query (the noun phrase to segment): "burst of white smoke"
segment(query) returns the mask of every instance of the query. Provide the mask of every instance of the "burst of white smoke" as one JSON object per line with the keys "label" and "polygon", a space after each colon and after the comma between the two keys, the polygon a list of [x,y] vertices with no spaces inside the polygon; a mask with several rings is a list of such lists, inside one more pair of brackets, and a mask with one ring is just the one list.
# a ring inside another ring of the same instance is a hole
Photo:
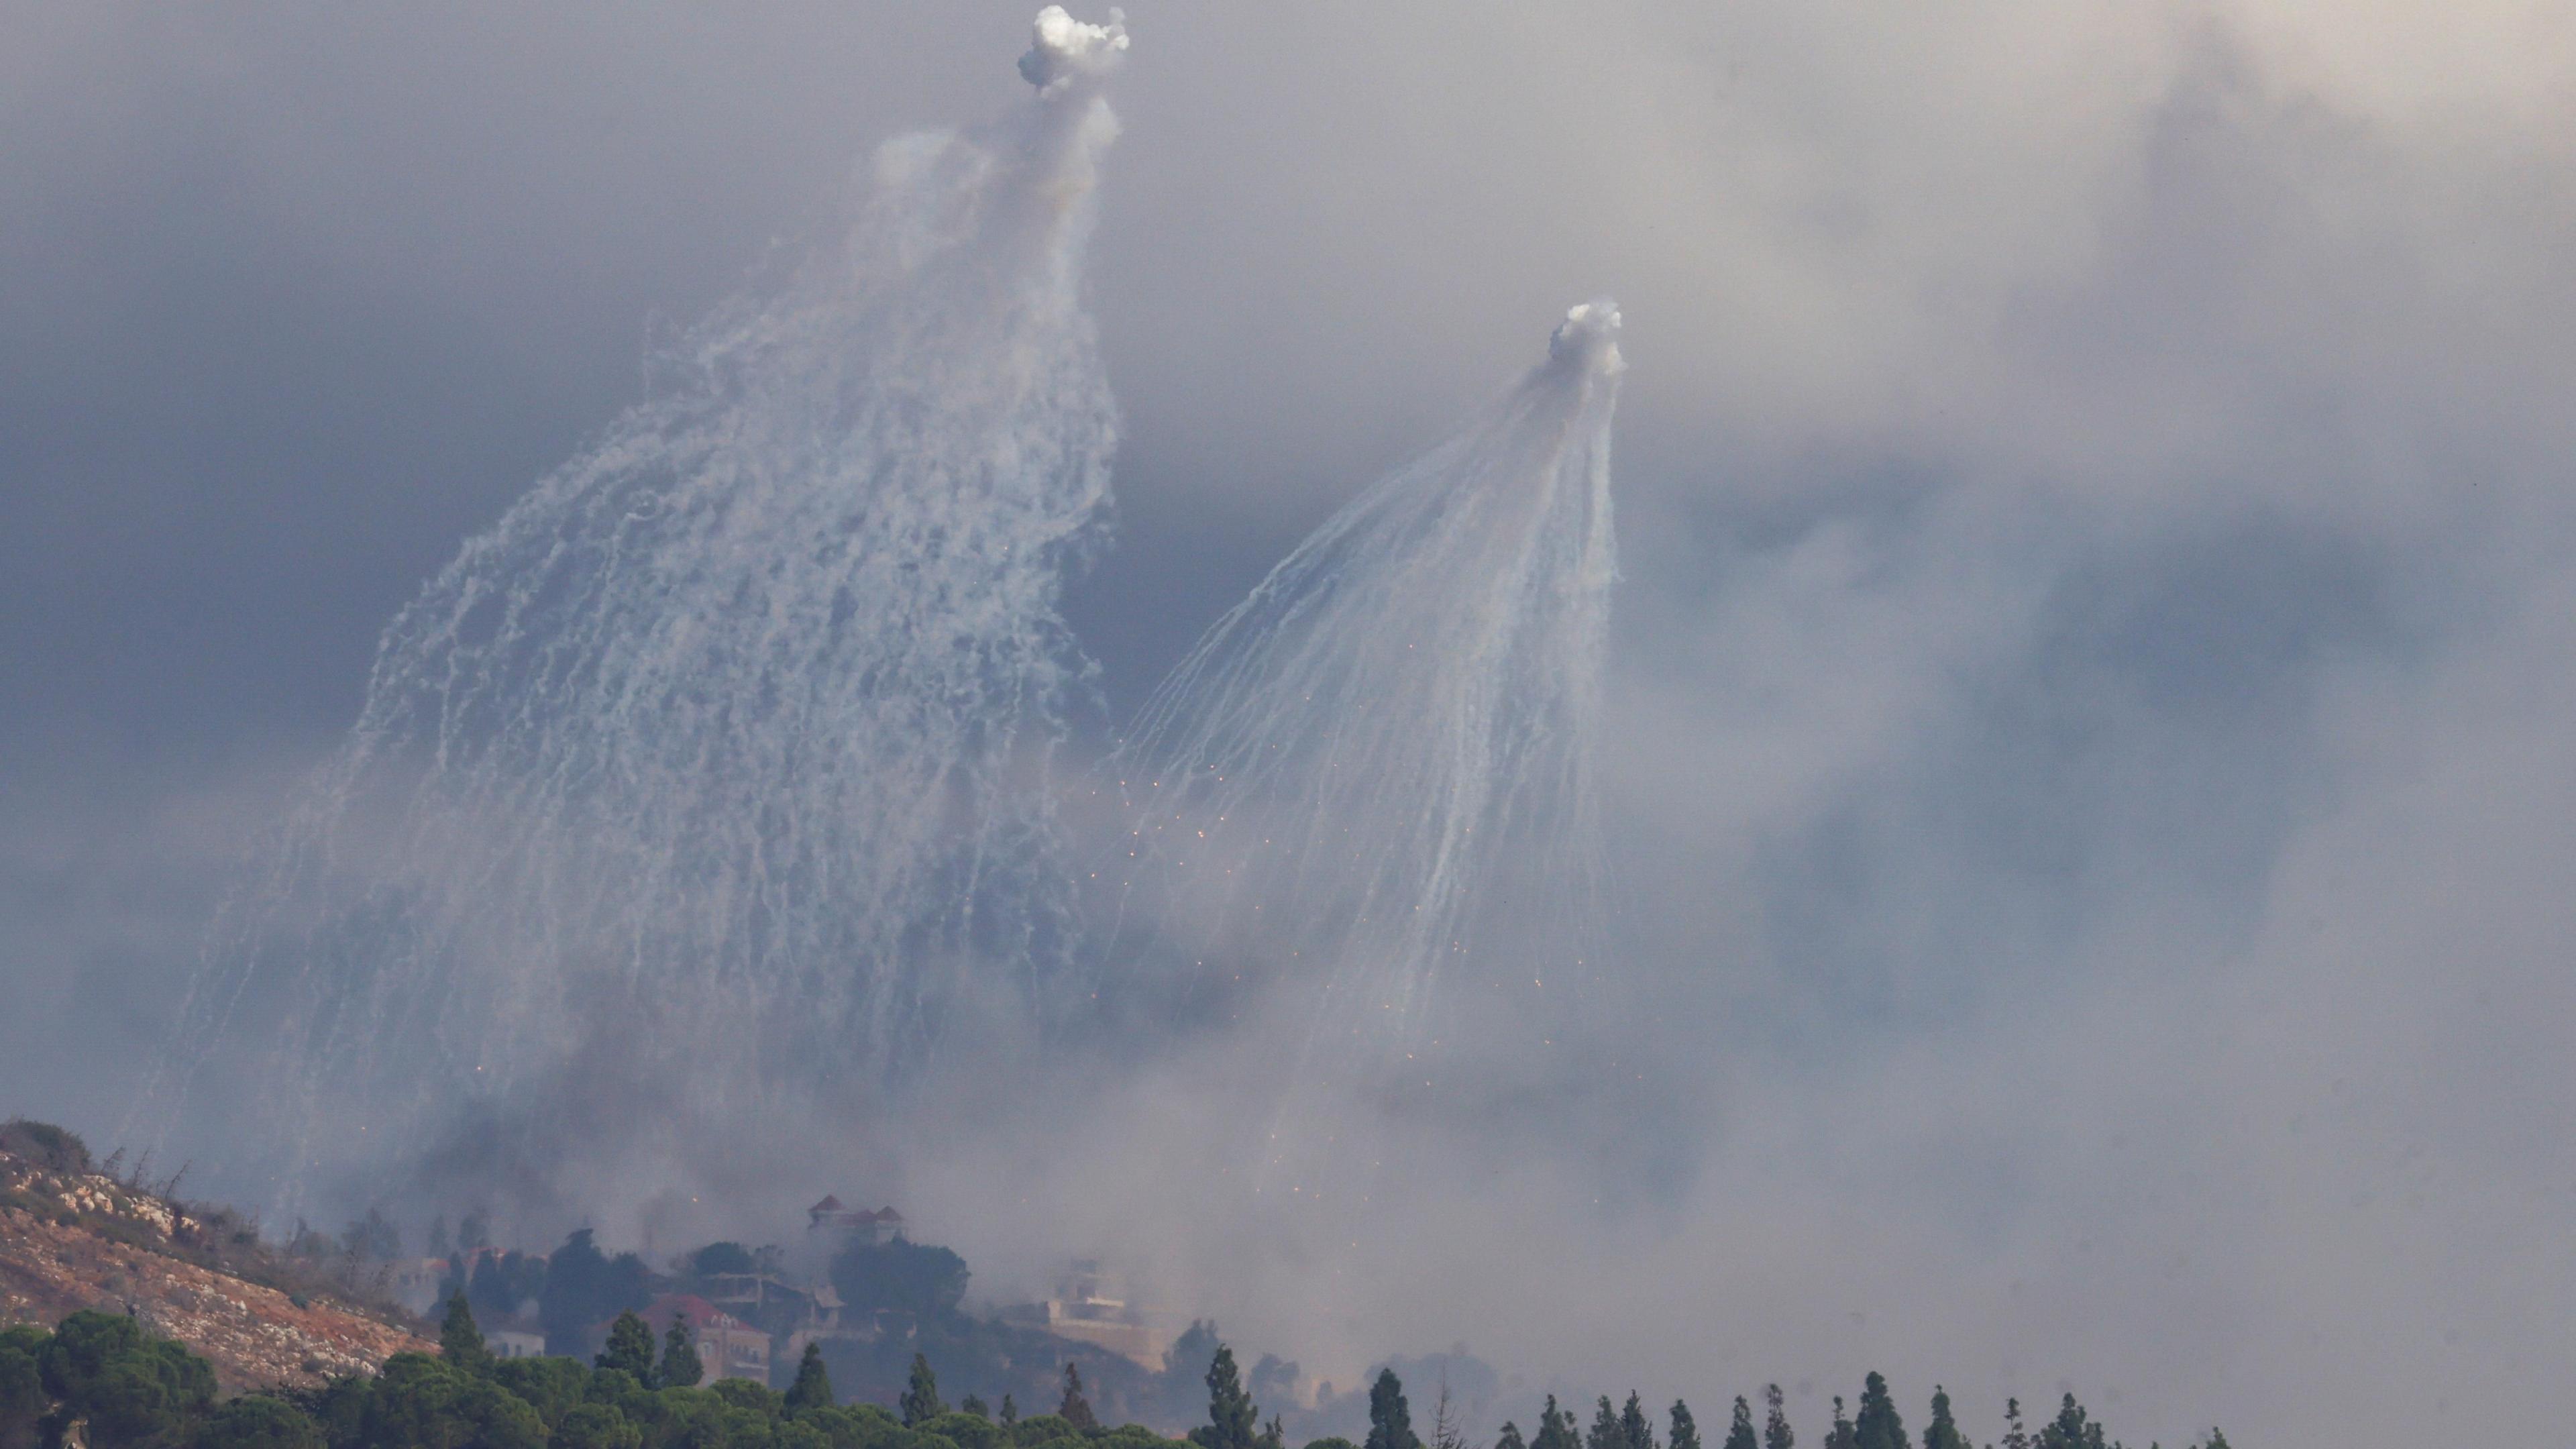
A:
{"label": "burst of white smoke", "polygon": [[1074,20],[1062,6],[1049,5],[1035,17],[1033,46],[1018,62],[1020,74],[1043,95],[1057,94],[1080,80],[1101,78],[1111,72],[1130,45],[1122,11],[1112,7],[1107,24],[1092,24]]}
{"label": "burst of white smoke", "polygon": [[[1548,360],[1451,440],[1367,490],[1309,537],[1204,639],[1155,696],[1111,765],[1133,808],[1131,828],[1111,861],[1121,919],[1120,969],[1155,961],[1184,987],[1218,981],[1220,996],[1308,1000],[1309,1046],[1291,1069],[1300,1082],[1365,1082],[1392,1063],[1406,1079],[1455,1013],[1434,1013],[1436,987],[1492,1022],[1520,1015],[1525,988],[1580,971],[1589,947],[1600,865],[1593,758],[1615,550],[1609,487],[1609,434],[1619,375],[1618,310],[1605,300],[1573,308],[1551,341]],[[1274,1139],[1334,1129],[1290,1122]]]}
{"label": "burst of white smoke", "polygon": [[865,1090],[895,1063],[917,1059],[961,1013],[1042,997],[1071,937],[1046,772],[1085,664],[1056,612],[1064,575],[1094,545],[1106,506],[1115,415],[1078,285],[1096,160],[1116,128],[1094,86],[1127,42],[1122,24],[1082,26],[1051,6],[1024,68],[1042,92],[1024,112],[980,133],[915,135],[887,144],[853,225],[776,293],[732,303],[688,338],[672,381],[473,540],[387,628],[358,725],[288,828],[263,877],[218,922],[186,1012],[184,1060],[264,1036],[274,1043],[251,1116],[283,1123],[281,1207],[317,1159],[360,1174],[482,1122],[509,1139],[492,1150],[542,1180],[573,1145],[667,1188],[675,1144]]}

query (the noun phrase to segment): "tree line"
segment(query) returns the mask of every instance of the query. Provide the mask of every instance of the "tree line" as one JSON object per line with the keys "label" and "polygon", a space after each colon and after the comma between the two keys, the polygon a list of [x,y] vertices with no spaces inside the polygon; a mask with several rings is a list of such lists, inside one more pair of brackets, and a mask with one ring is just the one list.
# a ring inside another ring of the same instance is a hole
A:
{"label": "tree line", "polygon": [[[1533,1436],[1508,1419],[1501,1426],[1490,1449],[1704,1449],[1694,1414],[1680,1398],[1670,1406],[1662,1439],[1638,1394],[1631,1391],[1622,1407],[1601,1395],[1588,1429],[1578,1430],[1577,1416],[1548,1394]],[[1404,1385],[1391,1367],[1381,1369],[1369,1392],[1369,1429],[1364,1446],[1336,1436],[1309,1442],[1303,1449],[1477,1449],[1451,1411],[1445,1388],[1436,1404],[1428,1441],[1415,1429]],[[1202,1449],[1282,1449],[1276,1417],[1256,1433],[1259,1410],[1245,1390],[1231,1351],[1220,1343],[1206,1375],[1210,1422],[1188,1435]],[[1856,1415],[1835,1395],[1831,1426],[1821,1439],[1822,1449],[1915,1449],[1883,1375],[1871,1371],[1864,1381]],[[2126,1449],[2070,1393],[2063,1396],[2057,1415],[2033,1428],[2025,1423],[2019,1400],[2007,1399],[2006,1430],[1999,1449]],[[1721,1449],[1794,1449],[1800,1440],[1788,1418],[1781,1386],[1772,1383],[1763,1390],[1764,1418],[1758,1432],[1749,1400],[1736,1396]],[[1977,1449],[1957,1425],[1946,1389],[1936,1386],[1920,1438],[1921,1449]],[[2224,1434],[2213,1427],[2194,1449],[2230,1449]]]}
{"label": "tree line", "polygon": [[[709,1384],[684,1322],[658,1339],[634,1311],[619,1313],[598,1355],[498,1359],[488,1347],[465,1295],[449,1299],[437,1353],[396,1353],[374,1374],[348,1374],[311,1389],[271,1389],[220,1401],[212,1367],[177,1343],[151,1335],[132,1317],[83,1310],[48,1332],[25,1326],[0,1331],[0,1449],[727,1449],[1169,1449],[1173,1441],[1144,1425],[1104,1426],[1092,1408],[1077,1364],[1066,1362],[1054,1410],[1026,1416],[1010,1392],[995,1407],[971,1393],[951,1407],[926,1356],[916,1351],[896,1409],[839,1402],[819,1346],[810,1345],[785,1391],[734,1377]],[[1634,1392],[1620,1405],[1600,1396],[1587,1429],[1549,1394],[1532,1435],[1505,1421],[1489,1449],[1705,1449],[1688,1403],[1676,1399],[1658,1426]],[[1385,1367],[1371,1384],[1365,1445],[1336,1436],[1309,1441],[1302,1449],[1476,1449],[1442,1392],[1423,1438],[1399,1375]],[[1229,1346],[1217,1342],[1205,1375],[1208,1420],[1186,1436],[1195,1449],[1288,1449],[1278,1416],[1263,1420]],[[1885,1378],[1869,1373],[1853,1412],[1838,1395],[1819,1449],[1915,1449]],[[2125,1449],[2068,1393],[2053,1418],[2029,1426],[2017,1401],[2007,1401],[2005,1436],[1984,1449]],[[1737,1396],[1719,1449],[1797,1449],[1780,1387],[1764,1389],[1759,1428],[1753,1404]],[[1956,1424],[1947,1390],[1935,1387],[1920,1449],[1977,1449]],[[2229,1449],[2224,1435],[2212,1428],[2196,1449]]]}

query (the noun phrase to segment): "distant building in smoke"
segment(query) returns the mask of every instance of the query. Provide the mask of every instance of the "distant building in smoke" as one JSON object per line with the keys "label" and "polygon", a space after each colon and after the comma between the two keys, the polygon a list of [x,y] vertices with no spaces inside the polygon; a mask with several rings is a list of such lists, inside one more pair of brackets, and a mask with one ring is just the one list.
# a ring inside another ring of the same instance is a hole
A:
{"label": "distant building in smoke", "polygon": [[1166,1335],[1157,1331],[1146,1312],[1123,1298],[1110,1295],[1098,1260],[1075,1260],[1054,1296],[1039,1302],[1005,1307],[1001,1312],[1006,1322],[1043,1330],[1053,1336],[1098,1347],[1125,1358],[1150,1371],[1160,1371],[1164,1364]]}
{"label": "distant building in smoke", "polygon": [[[717,1308],[702,1296],[671,1293],[657,1298],[640,1314],[659,1340],[676,1323],[685,1324],[694,1342],[707,1381],[728,1378],[748,1379],[766,1385],[770,1381],[771,1335]],[[592,1329],[593,1353],[605,1346],[611,1324],[603,1322]]]}
{"label": "distant building in smoke", "polygon": [[507,1359],[538,1357],[544,1354],[545,1338],[541,1332],[512,1328],[498,1328],[485,1333],[486,1344],[496,1358]]}
{"label": "distant building in smoke", "polygon": [[818,1236],[833,1236],[850,1243],[881,1244],[904,1239],[907,1231],[906,1219],[891,1205],[874,1211],[848,1208],[837,1196],[828,1195],[809,1209],[809,1233]]}

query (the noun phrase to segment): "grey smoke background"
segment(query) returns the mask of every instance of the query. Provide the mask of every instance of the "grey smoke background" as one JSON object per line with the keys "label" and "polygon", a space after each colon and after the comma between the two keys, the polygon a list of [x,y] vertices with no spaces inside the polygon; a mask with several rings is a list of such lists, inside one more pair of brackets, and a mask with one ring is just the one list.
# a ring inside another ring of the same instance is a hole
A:
{"label": "grey smoke background", "polygon": [[[1916,1405],[1940,1379],[1988,1438],[2005,1395],[2077,1391],[2133,1443],[2220,1421],[2242,1442],[2528,1440],[2570,1411],[2575,993],[2566,962],[2576,895],[2576,508],[2566,487],[2576,366],[2576,27],[2548,3],[2036,6],[1329,4],[1140,6],[1095,260],[1096,305],[1122,406],[1121,543],[1074,598],[1115,714],[1310,525],[1515,375],[1569,301],[1608,290],[1627,312],[1610,773],[1624,939],[1595,993],[1622,1046],[1502,1075],[1557,1085],[1404,1138],[1371,1212],[1319,1222],[1205,1180],[1186,1146],[1229,1134],[1220,1043],[1109,1085],[1081,1141],[930,1123],[897,1188],[998,1286],[1078,1247],[1153,1254],[1167,1294],[1328,1375],[1454,1341],[1577,1390],[1690,1395],[1706,1420],[1767,1377],[1805,1383],[1801,1423],[1875,1365]],[[0,1105],[111,1135],[226,871],[355,708],[376,631],[426,573],[633,396],[652,327],[693,318],[824,205],[875,138],[1007,105],[1029,6],[978,3],[705,12],[7,6],[0,72],[0,965]],[[204,1143],[194,1183],[222,1190],[222,1144]]]}

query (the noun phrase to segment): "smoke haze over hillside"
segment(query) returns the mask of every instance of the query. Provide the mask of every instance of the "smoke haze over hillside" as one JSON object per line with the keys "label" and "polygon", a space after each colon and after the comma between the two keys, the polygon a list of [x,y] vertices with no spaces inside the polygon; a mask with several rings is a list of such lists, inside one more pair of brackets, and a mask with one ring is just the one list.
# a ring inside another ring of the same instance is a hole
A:
{"label": "smoke haze over hillside", "polygon": [[[1718,1406],[1774,1377],[1819,1398],[1881,1367],[1910,1395],[1946,1381],[1982,1441],[2002,1403],[2075,1389],[2136,1443],[2222,1422],[2240,1442],[2530,1440],[2565,1420],[2576,1056],[2567,950],[2576,885],[2575,290],[2576,26],[2541,2],[1807,8],[1137,4],[1086,294],[1120,412],[1113,538],[1064,601],[1102,699],[1073,707],[1071,757],[1094,759],[1195,639],[1319,523],[1505,393],[1574,300],[1611,292],[1626,315],[1615,485],[1622,535],[1598,740],[1608,949],[1539,1050],[1457,1051],[1421,1096],[1368,1098],[1366,1192],[1316,1205],[1237,1175],[1259,1116],[1240,1053],[1302,1021],[1303,1002],[1257,996],[1033,1084],[1013,1041],[983,1040],[924,1069],[899,1110],[682,1144],[670,1177],[734,1187],[580,1206],[617,1242],[781,1233],[824,1190],[891,1199],[975,1264],[978,1291],[1032,1287],[1077,1250],[1135,1265],[1159,1296],[1329,1376],[1456,1342],[1544,1381]],[[0,1105],[111,1138],[170,1032],[218,897],[359,712],[382,628],[459,549],[645,394],[638,359],[833,226],[878,141],[1021,104],[1028,5],[789,7],[726,20],[676,10],[173,13],[140,7],[12,5],[0,85],[0,570]],[[259,1194],[213,1129],[177,1149],[207,1195]]]}

